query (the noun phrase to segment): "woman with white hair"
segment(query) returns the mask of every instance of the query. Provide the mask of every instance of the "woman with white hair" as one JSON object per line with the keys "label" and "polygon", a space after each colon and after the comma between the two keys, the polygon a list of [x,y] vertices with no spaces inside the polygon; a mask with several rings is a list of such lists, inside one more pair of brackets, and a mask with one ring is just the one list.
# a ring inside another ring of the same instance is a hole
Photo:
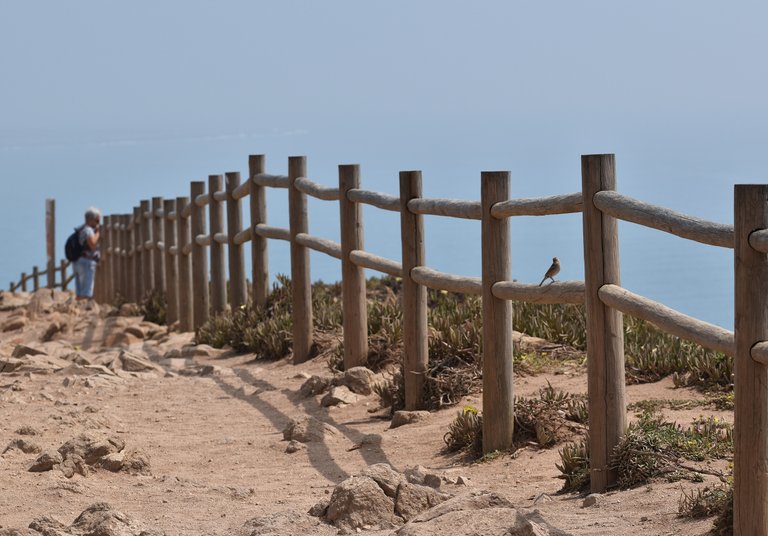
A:
{"label": "woman with white hair", "polygon": [[101,217],[101,213],[97,208],[91,207],[86,210],[85,215],[85,224],[78,230],[78,237],[82,250],[82,255],[73,263],[73,267],[75,276],[75,288],[77,299],[81,300],[92,299],[93,293],[96,267],[100,257],[99,243],[100,235],[100,230],[99,226]]}

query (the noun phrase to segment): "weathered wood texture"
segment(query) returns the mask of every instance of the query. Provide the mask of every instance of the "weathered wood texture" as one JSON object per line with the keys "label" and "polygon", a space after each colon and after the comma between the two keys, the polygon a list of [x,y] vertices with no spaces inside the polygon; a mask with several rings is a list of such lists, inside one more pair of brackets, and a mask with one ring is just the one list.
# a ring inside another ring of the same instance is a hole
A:
{"label": "weathered wood texture", "polygon": [[396,277],[402,277],[402,264],[396,261],[367,252],[359,250],[355,250],[350,253],[350,258],[352,262],[361,267],[370,269]]}
{"label": "weathered wood texture", "polygon": [[355,189],[347,191],[347,199],[353,202],[367,204],[385,210],[399,212],[401,207],[399,197],[377,192],[358,189]]}
{"label": "weathered wood texture", "polygon": [[546,304],[583,304],[585,300],[585,285],[583,281],[560,281],[547,285],[542,286],[520,283],[513,281],[502,281],[494,284],[492,288],[493,295],[500,299],[524,302]]}
{"label": "weathered wood texture", "polygon": [[236,245],[241,245],[252,240],[252,227],[247,227],[249,228],[243,229],[233,237],[233,243]]}
{"label": "weathered wood texture", "polygon": [[594,198],[594,205],[604,213],[620,219],[656,229],[701,243],[728,248],[734,248],[734,232],[732,226],[709,221],[677,212],[664,207],[646,203],[614,191],[597,192]]}
{"label": "weathered wood texture", "polygon": [[99,263],[98,269],[101,273],[103,281],[103,296],[99,297],[105,302],[112,302],[112,279],[114,264],[112,252],[113,245],[112,242],[112,215],[103,215],[100,227],[100,243],[101,259]]}
{"label": "weathered wood texture", "polygon": [[66,259],[62,259],[61,262],[60,272],[61,274],[61,287],[64,292],[68,289],[69,278],[68,280],[67,273],[68,262]]}
{"label": "weathered wood texture", "polygon": [[411,200],[408,205],[408,210],[416,214],[445,216],[455,218],[481,220],[481,211],[480,202],[455,199],[423,198]]}
{"label": "weathered wood texture", "polygon": [[229,274],[229,303],[233,311],[246,304],[248,300],[248,295],[245,268],[245,263],[243,247],[235,241],[236,235],[242,231],[242,204],[239,200],[234,198],[234,192],[240,185],[241,180],[239,172],[228,172],[225,174],[226,182],[227,206],[227,223]]}
{"label": "weathered wood texture", "polygon": [[582,212],[583,201],[581,192],[576,193],[536,198],[525,198],[513,199],[501,202],[492,207],[491,214],[496,218],[502,218],[514,216],[538,216]]}
{"label": "weathered wood texture", "polygon": [[764,253],[768,253],[768,229],[761,229],[750,233],[749,238],[749,243],[752,248],[759,252]]}
{"label": "weathered wood texture", "polygon": [[271,239],[290,241],[291,239],[290,229],[271,226],[264,224],[257,224],[253,230],[254,234],[261,237]]}
{"label": "weathered wood texture", "polygon": [[290,188],[290,180],[288,176],[284,175],[274,175],[261,172],[252,176],[252,179],[257,185],[275,188]]}
{"label": "weathered wood texture", "polygon": [[462,293],[472,295],[482,295],[482,279],[478,277],[461,276],[440,272],[424,266],[420,266],[412,269],[411,274],[412,279],[420,285],[437,290],[444,290],[450,292]]}
{"label": "weathered wood texture", "polygon": [[734,333],[723,328],[689,316],[668,307],[662,304],[638,295],[616,285],[607,284],[599,289],[598,294],[602,302],[607,306],[618,310],[625,314],[648,321],[668,333],[693,342],[707,348],[725,353],[734,356],[735,350]]}
{"label": "weathered wood texture", "polygon": [[481,196],[482,218],[481,228],[483,343],[483,453],[507,449],[512,445],[514,418],[512,316],[513,312],[511,302],[494,297],[492,290],[494,284],[511,279],[510,242],[510,219],[496,219],[491,214],[492,207],[497,203],[508,200],[510,192],[510,173],[506,171],[481,172]]}
{"label": "weathered wood texture", "polygon": [[341,244],[337,242],[312,235],[303,233],[301,233],[296,235],[295,239],[300,245],[338,259],[342,258]]}
{"label": "weathered wood texture", "polygon": [[585,295],[587,330],[588,403],[590,419],[590,479],[592,492],[603,492],[616,482],[616,471],[609,468],[609,456],[626,430],[626,418],[623,319],[620,311],[608,307],[599,299],[599,289],[605,284],[620,285],[618,223],[615,218],[598,210],[592,201],[598,192],[615,190],[616,180],[614,154],[582,156],[583,230],[585,273]]}
{"label": "weathered wood texture", "polygon": [[46,209],[46,252],[47,262],[46,266],[47,284],[47,288],[52,289],[55,287],[56,255],[55,228],[56,230],[55,219],[55,199],[48,198],[45,203]]}
{"label": "weathered wood texture", "polygon": [[[193,237],[191,243],[191,253],[193,298],[193,329],[200,327],[208,320],[210,312],[210,299],[208,277],[208,256],[204,247],[199,245]],[[198,206],[192,202],[192,211],[190,219],[191,237],[205,234],[206,230],[205,209]],[[190,200],[202,194],[205,189],[205,181],[193,181],[190,185]]]}
{"label": "weathered wood texture", "polygon": [[402,254],[402,304],[404,357],[403,370],[405,389],[405,406],[407,410],[416,410],[424,407],[424,386],[428,365],[428,331],[427,308],[427,288],[415,282],[412,276],[412,269],[425,264],[425,254],[423,216],[408,211],[408,202],[422,196],[422,179],[420,171],[404,171],[399,174],[400,190],[401,238]]}
{"label": "weathered wood texture", "polygon": [[[227,292],[226,287],[227,281],[225,252],[222,244],[213,239],[216,234],[224,232],[224,215],[221,202],[214,200],[208,204],[210,235],[211,239],[209,243],[210,255],[210,268],[211,288],[210,301],[211,311],[214,315],[223,313],[226,309],[227,299]],[[223,175],[209,175],[208,179],[209,197],[218,192],[223,190]]]}
{"label": "weathered wood texture", "polygon": [[[166,221],[164,223],[164,235],[163,239],[165,260],[164,264],[166,288],[166,324],[170,327],[177,323],[179,318],[178,285],[178,270],[177,257],[171,253],[171,248],[176,246],[177,232],[175,221]],[[163,201],[163,208],[165,215],[174,211],[176,201],[173,199]]]}
{"label": "weathered wood texture", "polygon": [[250,223],[252,231],[251,238],[252,272],[252,300],[255,306],[265,306],[269,292],[268,261],[268,251],[267,238],[256,233],[255,228],[259,225],[265,225],[267,221],[266,196],[264,186],[260,185],[253,178],[265,172],[265,155],[250,155],[248,162],[249,167],[250,203]]}
{"label": "weathered wood texture", "polygon": [[142,287],[142,295],[139,299],[143,299],[154,287],[154,273],[153,256],[154,250],[146,248],[146,244],[151,244],[152,236],[152,222],[147,216],[150,212],[150,200],[142,200],[140,203],[140,223],[142,232],[140,246],[142,250],[141,259],[142,257],[142,274],[143,278]]}
{"label": "weathered wood texture", "polygon": [[306,158],[301,156],[289,157],[288,169],[289,185],[289,214],[291,245],[291,269],[293,336],[293,357],[294,363],[302,363],[310,358],[313,344],[313,320],[311,294],[310,264],[309,249],[296,241],[296,235],[308,233],[307,201],[306,195],[297,189],[295,185],[296,178],[306,176]]}
{"label": "weathered wood texture", "polygon": [[368,350],[368,342],[366,285],[364,269],[351,262],[350,255],[351,251],[364,249],[364,238],[362,206],[349,200],[345,194],[348,190],[360,188],[360,170],[358,165],[339,165],[339,184],[336,196],[341,192],[340,201],[340,219],[343,321],[344,366],[345,370],[357,366],[367,366]]}
{"label": "weathered wood texture", "polygon": [[38,266],[34,266],[33,269],[32,275],[33,283],[33,291],[35,291],[39,290],[40,286],[39,276],[40,276],[39,270]]}
{"label": "weathered wood texture", "polygon": [[164,293],[166,288],[165,269],[165,254],[156,245],[163,240],[165,223],[161,213],[163,208],[163,197],[153,197],[151,215],[153,248],[152,248],[154,279],[154,286],[158,292]]}
{"label": "weathered wood texture", "polygon": [[176,197],[177,220],[176,224],[178,256],[177,254],[178,280],[178,308],[179,332],[193,331],[194,327],[192,274],[192,260],[191,253],[183,251],[191,240],[189,217],[184,217],[180,209],[189,204],[189,197]]}
{"label": "weathered wood texture", "polygon": [[309,196],[322,200],[331,201],[339,200],[339,189],[337,188],[323,186],[305,177],[298,177],[295,182],[297,189]]}
{"label": "weathered wood texture", "polygon": [[143,233],[142,224],[141,211],[140,207],[133,207],[132,243],[133,254],[132,259],[132,274],[133,272],[131,299],[132,303],[138,303],[143,297],[144,290],[143,261],[143,252],[141,246],[141,242]]}
{"label": "weathered wood texture", "polygon": [[751,359],[751,348],[756,344],[768,340],[768,257],[750,246],[749,235],[754,231],[768,228],[768,185],[736,185],[734,191],[734,224],[736,240],[734,244],[736,353],[734,361],[735,371],[734,476],[733,533],[739,535],[768,535],[768,367]]}

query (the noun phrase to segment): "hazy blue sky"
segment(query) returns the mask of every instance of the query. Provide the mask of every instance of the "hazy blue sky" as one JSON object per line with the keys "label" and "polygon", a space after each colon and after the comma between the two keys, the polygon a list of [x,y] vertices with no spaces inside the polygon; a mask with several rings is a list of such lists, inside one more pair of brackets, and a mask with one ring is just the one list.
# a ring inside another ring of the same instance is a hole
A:
{"label": "hazy blue sky", "polygon": [[[427,195],[479,198],[478,174],[483,169],[512,169],[515,196],[579,191],[579,154],[614,151],[618,157],[620,191],[711,219],[732,221],[732,183],[768,180],[768,31],[768,6],[761,2],[668,1],[504,2],[410,1],[251,2],[247,1],[0,1],[0,176],[5,194],[0,201],[0,231],[11,246],[0,261],[2,286],[35,263],[43,265],[43,198],[56,197],[59,204],[59,251],[67,232],[87,205],[94,204],[109,212],[127,212],[142,198],[186,194],[189,180],[233,169],[245,170],[248,153],[268,153],[271,170],[283,172],[288,154],[308,154],[311,177],[333,184],[338,163],[360,162],[366,186],[395,193],[398,169],[424,169]],[[543,229],[553,246],[537,252],[530,274],[542,271],[556,246],[557,223]],[[562,241],[581,240],[576,219]],[[334,227],[321,212],[312,221],[322,229]],[[528,277],[525,262],[513,260],[513,269]],[[569,267],[582,262],[575,244]],[[676,271],[674,266],[659,271],[659,280]],[[714,264],[729,267],[727,256],[719,256]],[[436,258],[436,264],[451,265],[451,259]],[[459,269],[480,273],[456,260]]]}

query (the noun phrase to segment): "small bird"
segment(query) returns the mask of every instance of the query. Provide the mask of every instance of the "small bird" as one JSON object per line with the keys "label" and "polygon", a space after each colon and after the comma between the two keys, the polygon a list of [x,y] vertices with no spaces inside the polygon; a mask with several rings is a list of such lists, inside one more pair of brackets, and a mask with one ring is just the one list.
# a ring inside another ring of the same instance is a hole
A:
{"label": "small bird", "polygon": [[558,258],[554,256],[552,264],[546,272],[544,277],[539,285],[540,287],[547,279],[551,279],[553,284],[555,281],[554,276],[560,272],[560,262]]}

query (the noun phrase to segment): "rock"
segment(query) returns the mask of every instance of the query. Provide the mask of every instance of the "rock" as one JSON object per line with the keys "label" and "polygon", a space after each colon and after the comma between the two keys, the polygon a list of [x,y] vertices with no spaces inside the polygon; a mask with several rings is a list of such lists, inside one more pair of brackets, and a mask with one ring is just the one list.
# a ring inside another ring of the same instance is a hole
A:
{"label": "rock", "polygon": [[396,496],[398,487],[407,481],[404,475],[394,470],[389,464],[383,463],[378,463],[370,466],[360,473],[360,476],[368,477],[374,480],[382,489],[387,496],[393,498]]}
{"label": "rock", "polygon": [[332,494],[325,518],[324,519],[343,531],[352,531],[367,526],[377,526],[382,529],[394,528],[403,521],[394,515],[394,502],[373,479],[363,476],[354,476],[338,484]]}
{"label": "rock", "polygon": [[28,425],[25,425],[18,428],[15,432],[18,435],[26,435],[31,436],[40,435],[40,431],[33,427]]}
{"label": "rock", "polygon": [[121,471],[134,475],[151,475],[151,466],[149,456],[143,451],[136,449],[131,449],[124,456],[122,464]]}
{"label": "rock", "polygon": [[301,395],[305,398],[323,393],[328,390],[331,384],[332,378],[313,375],[303,383],[299,390]]}
{"label": "rock", "polygon": [[103,438],[90,433],[84,433],[68,441],[59,448],[58,451],[64,459],[71,457],[75,455],[80,456],[87,464],[92,465],[96,463],[100,458],[109,454],[120,452],[125,448],[125,444],[123,440],[115,436]]}
{"label": "rock", "polygon": [[141,311],[140,306],[135,303],[123,303],[119,308],[118,312],[118,316],[124,317],[135,316],[141,316]]}
{"label": "rock", "polygon": [[89,475],[90,471],[82,457],[76,454],[72,454],[64,458],[64,459],[58,467],[67,478],[72,478],[76,472],[85,478]]}
{"label": "rock", "polygon": [[421,422],[429,419],[431,415],[429,411],[409,411],[401,410],[394,413],[390,427],[395,428],[405,425]]}
{"label": "rock", "polygon": [[48,326],[40,339],[44,342],[47,342],[53,340],[54,336],[58,333],[62,332],[68,327],[68,323],[63,318],[60,314],[56,314],[50,321]]}
{"label": "rock", "polygon": [[104,341],[104,346],[109,347],[119,347],[126,348],[141,341],[141,339],[136,338],[136,337],[124,332],[118,332],[116,333],[111,333],[107,335]]}
{"label": "rock", "polygon": [[100,458],[97,463],[96,466],[107,470],[113,472],[118,472],[122,469],[123,465],[124,457],[123,453],[111,453]]}
{"label": "rock", "polygon": [[374,373],[366,367],[359,366],[357,367],[353,367],[345,371],[340,382],[347,387],[354,393],[365,395],[369,395],[373,393],[372,388],[374,381]]}
{"label": "rock", "polygon": [[0,356],[0,373],[7,373],[14,372],[24,364],[24,361],[14,358],[8,357],[4,357]]}
{"label": "rock", "polygon": [[424,485],[428,486],[434,489],[440,489],[442,482],[442,478],[435,474],[426,474],[424,480]]}
{"label": "rock", "polygon": [[464,476],[458,476],[456,480],[456,484],[462,486],[468,486],[472,484],[470,484],[470,480],[468,477]]}
{"label": "rock", "polygon": [[145,331],[138,326],[129,326],[124,329],[124,333],[132,336],[138,339],[143,339],[147,337]]}
{"label": "rock", "polygon": [[304,450],[307,448],[306,445],[295,440],[291,440],[286,447],[285,452],[291,454],[299,451],[300,450]]}
{"label": "rock", "polygon": [[4,455],[7,451],[16,450],[20,450],[26,454],[39,453],[43,450],[39,445],[28,440],[20,438],[10,441],[3,452]]}
{"label": "rock", "polygon": [[449,495],[440,493],[430,487],[404,482],[398,487],[395,503],[395,514],[408,521],[424,511],[437,505],[449,498]]}
{"label": "rock", "polygon": [[115,509],[107,503],[96,503],[86,508],[77,518],[71,526],[67,527],[61,523],[46,516],[37,518],[30,524],[30,528],[46,536],[140,536],[159,536],[158,532],[150,530],[146,525]]}
{"label": "rock", "polygon": [[330,392],[323,397],[320,404],[324,407],[334,406],[341,404],[350,404],[355,403],[359,398],[345,386],[338,386],[332,388]]}
{"label": "rock", "polygon": [[29,323],[28,319],[24,316],[18,316],[13,318],[10,318],[3,323],[0,327],[0,331],[5,332],[14,331],[22,329]]}
{"label": "rock", "polygon": [[411,468],[406,468],[403,473],[409,483],[413,484],[424,485],[438,490],[442,484],[442,479],[439,475],[429,472],[425,467],[418,465]]}
{"label": "rock", "polygon": [[56,451],[47,451],[38,456],[28,470],[30,472],[42,472],[51,470],[55,466],[62,463],[63,459],[60,453]]}
{"label": "rock", "polygon": [[301,443],[306,443],[314,441],[318,441],[322,442],[327,434],[334,435],[338,432],[335,428],[311,416],[307,416],[299,419],[293,419],[283,431],[283,436],[284,440],[289,441],[295,440]]}
{"label": "rock", "polygon": [[582,503],[582,507],[586,508],[598,505],[602,502],[603,498],[601,494],[597,493],[591,493],[585,497]]}
{"label": "rock", "polygon": [[145,358],[124,350],[120,352],[118,357],[120,366],[121,369],[130,372],[154,372],[164,374],[164,369],[160,366]]}
{"label": "rock", "polygon": [[15,347],[10,357],[18,358],[22,358],[28,356],[45,355],[49,355],[44,351],[25,345],[19,344],[15,346]]}
{"label": "rock", "polygon": [[27,536],[31,534],[27,530],[22,531],[12,528],[0,528],[0,536]]}
{"label": "rock", "polygon": [[337,535],[337,530],[318,519],[307,514],[294,512],[279,512],[273,514],[251,519],[245,523],[239,534],[243,536],[289,536],[304,535],[333,536]]}
{"label": "rock", "polygon": [[330,501],[329,499],[323,499],[311,507],[308,513],[311,516],[320,518],[324,518],[327,512]]}
{"label": "rock", "polygon": [[14,294],[3,293],[2,298],[0,301],[0,311],[15,311],[22,307],[25,307],[29,302],[29,294],[22,292],[12,293]]}
{"label": "rock", "polygon": [[553,500],[551,496],[546,493],[541,493],[534,499],[533,503],[535,506],[543,504],[548,502],[552,502]]}
{"label": "rock", "polygon": [[176,348],[172,348],[174,349],[169,350],[163,355],[163,359],[178,359],[182,358],[182,354],[180,349]]}
{"label": "rock", "polygon": [[217,355],[219,351],[206,344],[201,344],[199,345],[186,345],[182,347],[181,352],[181,356],[186,358],[199,357],[209,357]]}

